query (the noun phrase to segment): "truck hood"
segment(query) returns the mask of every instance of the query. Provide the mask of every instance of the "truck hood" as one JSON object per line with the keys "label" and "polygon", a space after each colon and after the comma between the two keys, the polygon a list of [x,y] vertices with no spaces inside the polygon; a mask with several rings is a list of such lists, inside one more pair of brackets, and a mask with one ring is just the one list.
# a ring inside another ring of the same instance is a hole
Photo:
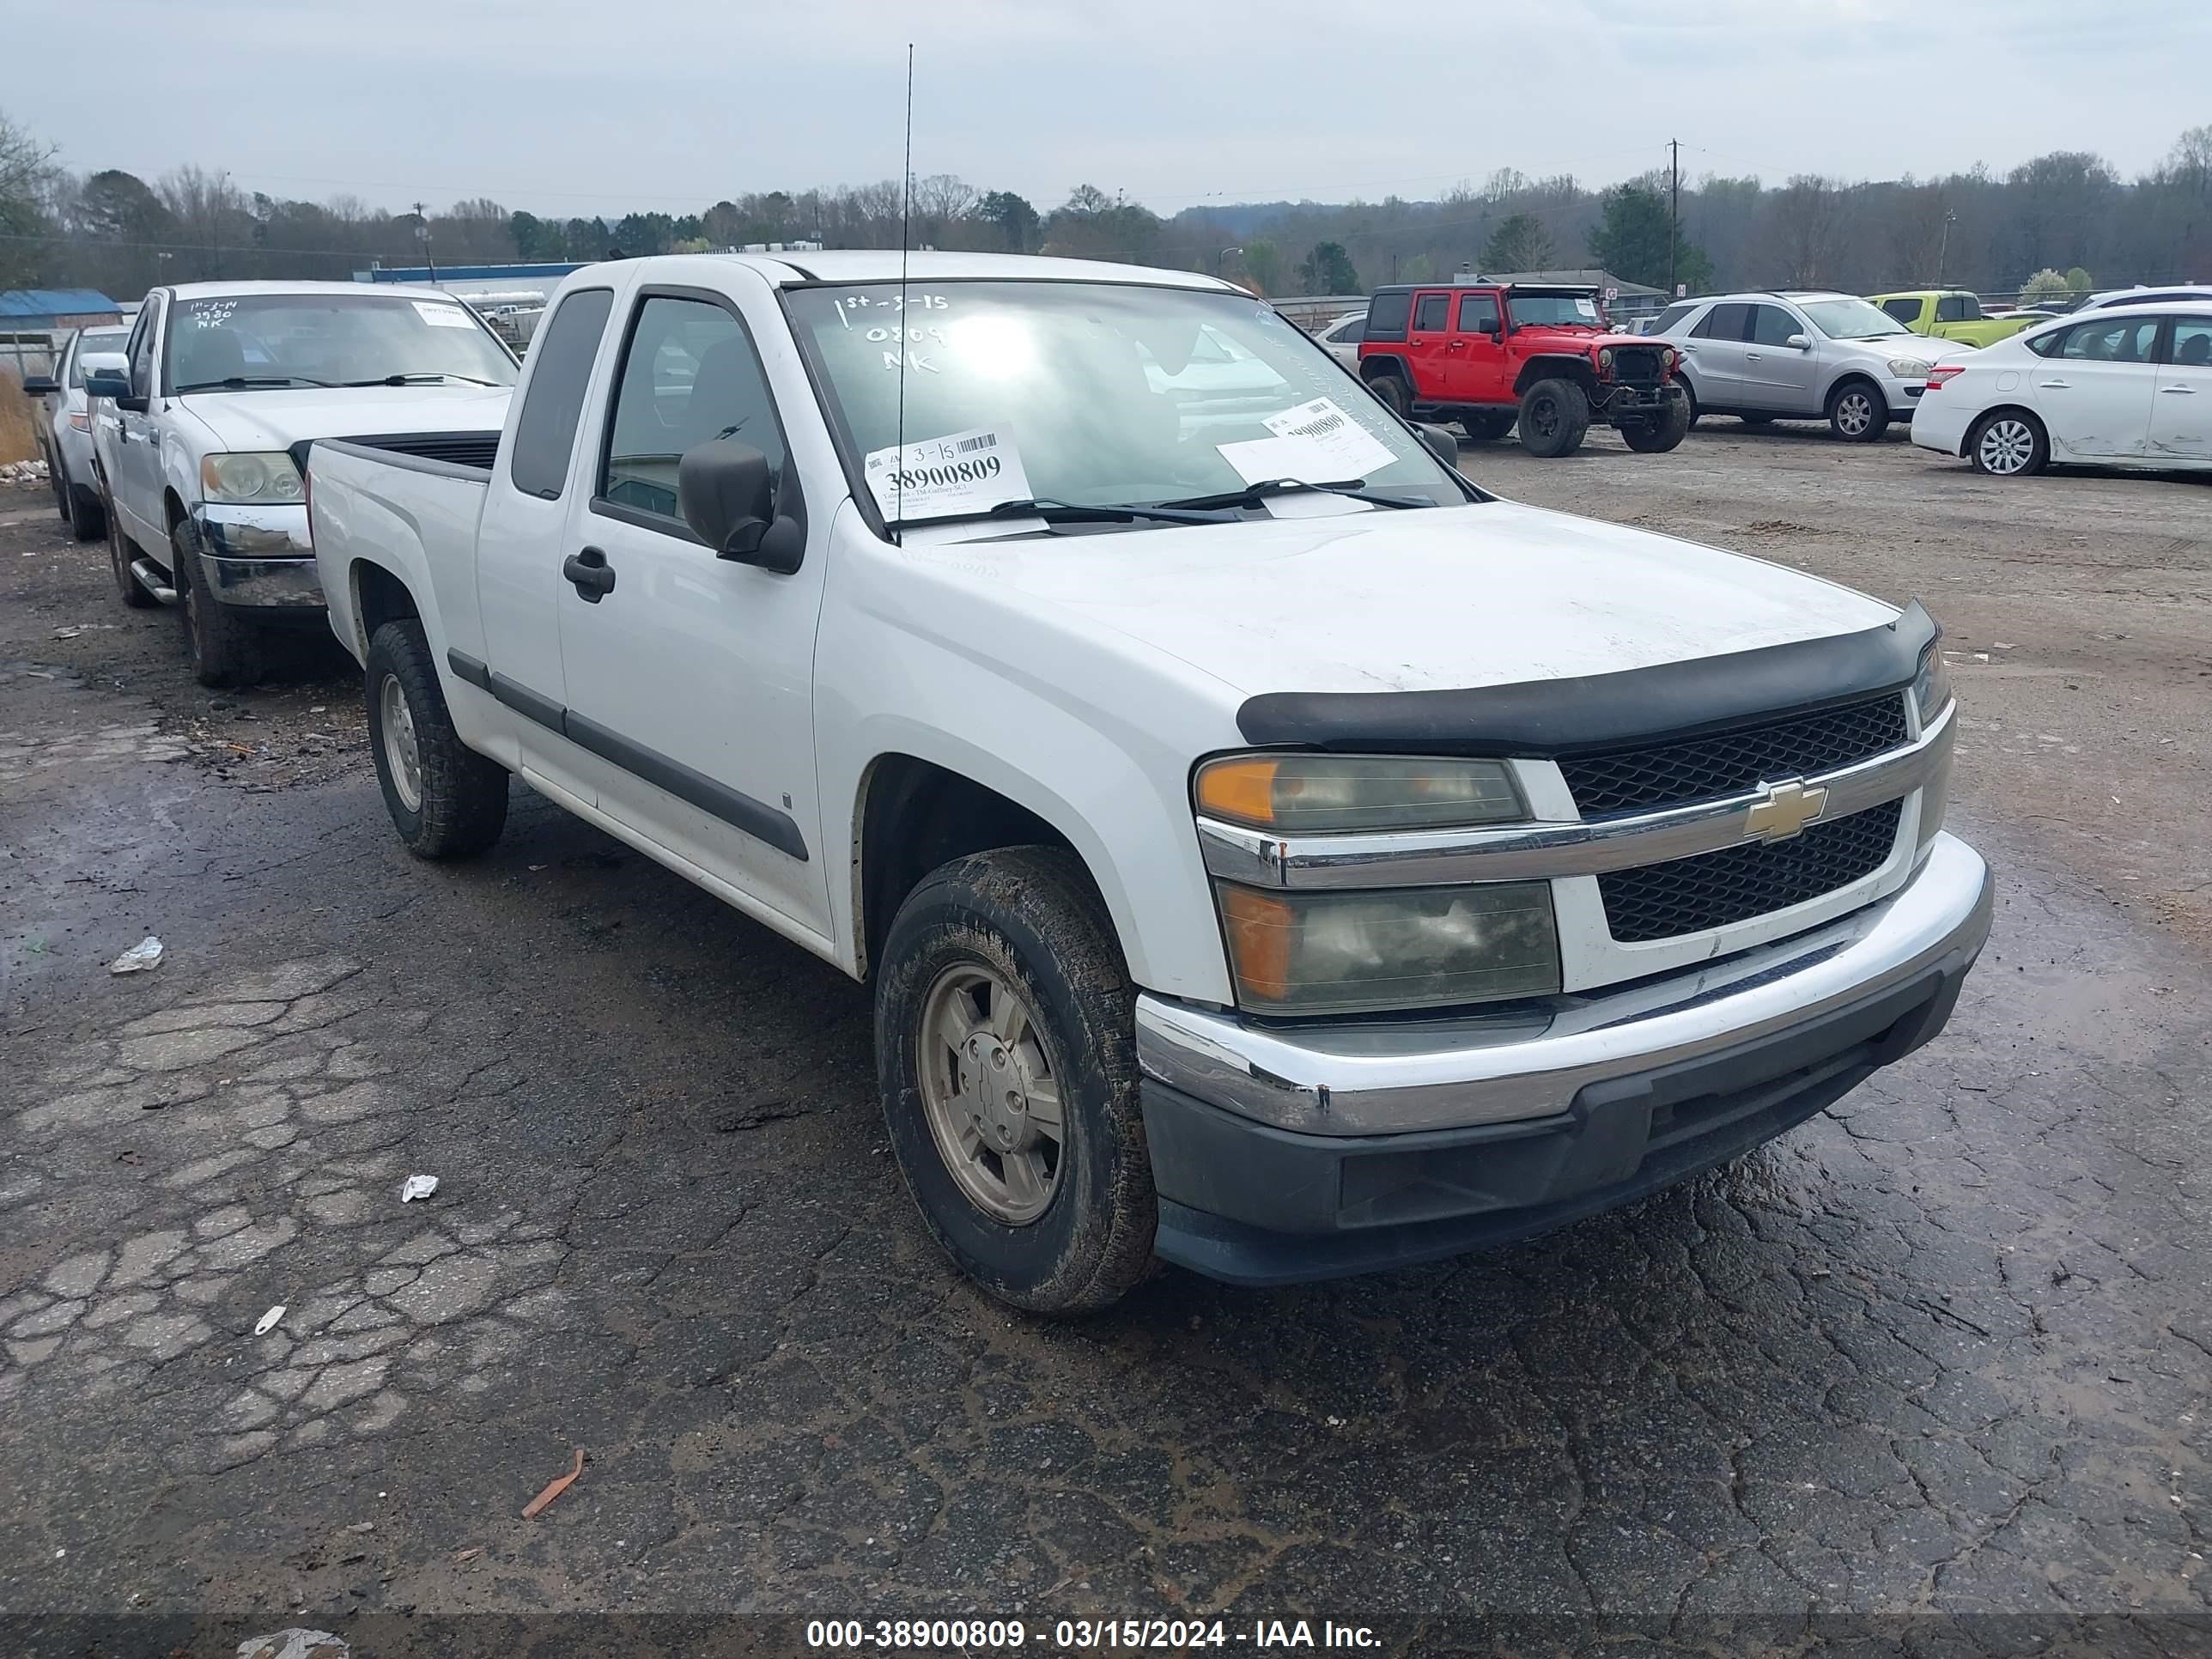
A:
{"label": "truck hood", "polygon": [[217,447],[234,451],[275,451],[306,440],[419,432],[499,430],[503,425],[512,388],[444,385],[401,387],[290,388],[191,394],[178,399],[214,436]]}
{"label": "truck hood", "polygon": [[1467,689],[1606,673],[1864,630],[1896,619],[1893,606],[1849,589],[1760,560],[1620,526],[1499,501],[1468,506],[1249,522],[1227,531],[1210,527],[963,543],[943,548],[948,564],[1000,600],[1060,609],[1194,665],[1243,694]]}

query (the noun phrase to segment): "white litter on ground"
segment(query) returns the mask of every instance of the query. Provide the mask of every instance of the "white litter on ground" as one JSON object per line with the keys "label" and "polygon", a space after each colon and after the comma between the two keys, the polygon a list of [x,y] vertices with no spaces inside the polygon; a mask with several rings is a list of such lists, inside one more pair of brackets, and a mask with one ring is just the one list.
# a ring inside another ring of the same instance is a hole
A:
{"label": "white litter on ground", "polygon": [[253,1334],[258,1336],[265,1334],[275,1328],[287,1312],[287,1304],[276,1304],[268,1310],[253,1328]]}
{"label": "white litter on ground", "polygon": [[148,970],[158,966],[162,958],[164,948],[161,939],[149,934],[137,945],[123,953],[108,965],[111,974],[124,975]]}
{"label": "white litter on ground", "polygon": [[434,1176],[413,1175],[406,1178],[400,1191],[400,1200],[403,1204],[431,1197],[439,1186],[439,1178]]}

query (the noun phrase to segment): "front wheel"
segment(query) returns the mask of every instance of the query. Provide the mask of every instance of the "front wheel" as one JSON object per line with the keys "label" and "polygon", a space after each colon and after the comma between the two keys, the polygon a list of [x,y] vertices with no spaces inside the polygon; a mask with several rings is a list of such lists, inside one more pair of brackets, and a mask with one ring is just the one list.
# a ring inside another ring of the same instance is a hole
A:
{"label": "front wheel", "polygon": [[508,775],[498,763],[466,747],[453,726],[425,632],[418,619],[406,618],[382,624],[371,640],[365,666],[369,738],[374,765],[390,817],[410,852],[428,860],[463,857],[482,852],[500,839],[507,816]]}
{"label": "front wheel", "polygon": [[880,1092],[894,1153],[929,1231],[960,1269],[994,1297],[1030,1311],[1065,1315],[1093,1311],[1113,1304],[1149,1269],[1158,1206],[1144,1134],[1134,1044],[1134,993],[1103,902],[1077,858],[1063,848],[1007,848],[953,860],[921,881],[892,921],[878,969],[874,1005]]}
{"label": "front wheel", "polygon": [[1877,388],[1864,381],[1848,381],[1839,387],[1830,399],[1827,414],[1833,434],[1847,441],[1869,442],[1881,438],[1889,419],[1886,403]]}
{"label": "front wheel", "polygon": [[253,621],[217,600],[205,566],[198,554],[198,534],[188,520],[180,520],[171,527],[172,571],[179,601],[186,647],[199,684],[212,688],[237,688],[258,684],[264,671],[262,631]]}
{"label": "front wheel", "polygon": [[2025,477],[2042,471],[2049,458],[2048,438],[2039,422],[2023,410],[1998,410],[1984,416],[1973,428],[1966,447],[1969,460],[1978,471],[1998,477]]}
{"label": "front wheel", "polygon": [[1662,411],[1650,421],[1621,428],[1624,442],[1634,452],[1650,453],[1668,453],[1678,447],[1687,434],[1692,419],[1687,398],[1678,395],[1668,397]]}
{"label": "front wheel", "polygon": [[1522,397],[1518,416],[1521,443],[1527,452],[1540,458],[1559,458],[1572,453],[1581,446],[1589,424],[1590,410],[1587,396],[1572,380],[1548,378],[1533,384]]}

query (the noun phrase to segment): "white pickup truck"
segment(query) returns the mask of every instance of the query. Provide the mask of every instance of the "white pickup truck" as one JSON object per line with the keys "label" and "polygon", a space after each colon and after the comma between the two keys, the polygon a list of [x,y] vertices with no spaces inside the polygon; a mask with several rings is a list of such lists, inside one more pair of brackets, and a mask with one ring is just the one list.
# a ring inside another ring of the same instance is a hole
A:
{"label": "white pickup truck", "polygon": [[[1939,1031],[1989,930],[1984,862],[1941,828],[1955,713],[1930,619],[1762,561],[1489,498],[1270,307],[1206,276],[1105,264],[937,253],[827,253],[654,258],[580,270],[556,294],[489,468],[336,441],[312,451],[312,531],[335,631],[364,665],[374,766],[402,838],[426,858],[478,852],[501,833],[512,775],[874,988],[881,1098],[896,1158],[928,1226],[960,1267],[1009,1303],[1062,1313],[1107,1304],[1161,1258],[1236,1282],[1271,1283],[1392,1267],[1525,1236],[1637,1198],[1784,1132]],[[1224,343],[1254,383],[1243,425],[1180,385],[1194,352]]]}
{"label": "white pickup truck", "polygon": [[86,382],[94,406],[94,460],[118,593],[133,609],[176,600],[196,675],[208,686],[249,685],[260,677],[266,632],[305,623],[321,629],[323,600],[307,538],[301,462],[310,442],[330,436],[366,434],[445,458],[489,459],[517,373],[514,357],[471,308],[437,289],[343,283],[238,281],[159,287],[148,293],[125,344],[122,366],[102,365]]}

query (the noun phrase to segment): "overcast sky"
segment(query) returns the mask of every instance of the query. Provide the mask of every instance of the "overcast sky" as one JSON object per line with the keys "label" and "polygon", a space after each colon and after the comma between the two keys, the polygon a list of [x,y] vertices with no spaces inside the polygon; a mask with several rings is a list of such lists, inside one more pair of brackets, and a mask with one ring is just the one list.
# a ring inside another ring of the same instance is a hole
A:
{"label": "overcast sky", "polygon": [[2212,121],[2212,3],[2163,0],[2121,18],[2073,0],[1529,0],[1502,5],[1218,0],[100,0],[89,9],[109,50],[58,55],[81,70],[8,76],[0,110],[60,146],[71,169],[118,167],[152,178],[184,161],[227,170],[246,189],[319,200],[343,191],[387,208],[483,195],[544,216],[696,210],[725,195],[896,177],[906,41],[916,43],[915,167],[1055,204],[1083,181],[1163,210],[1217,201],[1430,196],[1504,166],[1602,185],[1664,163],[1668,137],[1682,140],[1684,174],[1928,176],[1984,161],[1998,171],[2051,149],[2092,149],[2130,176],[2161,159],[2183,128]]}

